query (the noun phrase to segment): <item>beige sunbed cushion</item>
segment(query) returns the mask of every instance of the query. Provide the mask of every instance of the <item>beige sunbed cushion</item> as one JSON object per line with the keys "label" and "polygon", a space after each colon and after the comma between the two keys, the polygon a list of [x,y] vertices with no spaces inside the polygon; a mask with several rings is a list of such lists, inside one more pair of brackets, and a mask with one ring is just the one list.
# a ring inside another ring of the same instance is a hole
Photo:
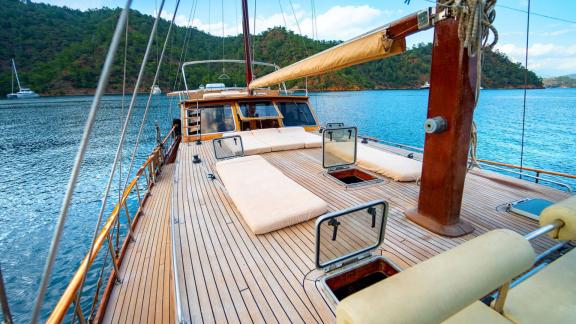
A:
{"label": "beige sunbed cushion", "polygon": [[230,136],[237,135],[241,136],[244,150],[244,155],[252,155],[268,153],[272,151],[270,145],[262,141],[257,138],[249,131],[241,131],[243,132],[238,132],[226,134],[226,136]]}
{"label": "beige sunbed cushion", "polygon": [[396,181],[415,181],[420,177],[422,168],[422,162],[395,154],[376,149],[362,144],[358,144],[357,161],[357,165],[362,168],[385,176],[393,179]]}
{"label": "beige sunbed cushion", "polygon": [[487,233],[464,243],[450,250],[438,255],[344,298],[337,306],[336,317],[338,323],[360,323],[364,324],[377,323],[438,323],[448,319],[518,275],[530,268],[535,259],[532,247],[521,235],[509,230],[499,229]]}
{"label": "beige sunbed cushion", "polygon": [[560,220],[565,224],[560,228],[549,233],[550,236],[559,240],[576,240],[576,196],[572,196],[572,197],[565,199],[546,208],[542,212],[540,216],[540,225],[542,226],[553,223],[556,220]]}
{"label": "beige sunbed cushion", "polygon": [[255,234],[263,234],[309,220],[325,213],[328,208],[327,203],[285,175],[261,156],[256,155],[216,162],[216,169],[229,195],[247,224]]}
{"label": "beige sunbed cushion", "polygon": [[469,306],[452,316],[443,322],[441,323],[448,324],[508,324],[512,323],[500,314],[490,307],[480,301],[476,301]]}
{"label": "beige sunbed cushion", "polygon": [[558,259],[534,275],[510,290],[504,305],[504,315],[515,323],[576,323],[576,249],[574,249]]}
{"label": "beige sunbed cushion", "polygon": [[282,136],[286,134],[281,134],[277,128],[271,128],[267,129],[260,129],[251,131],[254,136],[259,140],[269,145],[272,151],[276,151],[291,150],[305,148],[304,142],[299,140],[299,139],[288,136]]}
{"label": "beige sunbed cushion", "polygon": [[303,127],[286,127],[278,129],[282,136],[287,136],[298,140],[305,144],[305,148],[318,148],[322,146],[322,137],[318,135],[307,132]]}

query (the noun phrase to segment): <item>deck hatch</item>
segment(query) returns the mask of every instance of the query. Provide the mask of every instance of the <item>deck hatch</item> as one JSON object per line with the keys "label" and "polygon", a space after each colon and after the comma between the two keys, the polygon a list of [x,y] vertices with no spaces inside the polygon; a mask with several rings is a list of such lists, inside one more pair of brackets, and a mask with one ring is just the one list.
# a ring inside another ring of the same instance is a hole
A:
{"label": "deck hatch", "polygon": [[334,128],[326,129],[323,133],[323,141],[322,145],[323,151],[323,157],[322,162],[324,168],[329,169],[345,167],[352,165],[356,163],[357,147],[357,127],[340,127],[338,128]]}
{"label": "deck hatch", "polygon": [[328,122],[330,123],[326,123],[325,127],[326,129],[339,128],[343,127],[346,125],[342,122]]}
{"label": "deck hatch", "polygon": [[234,135],[232,136],[228,136],[217,138],[212,141],[215,157],[218,160],[227,159],[244,156],[244,151],[242,139],[239,135]]}
{"label": "deck hatch", "polygon": [[371,250],[376,249],[383,241],[385,228],[388,212],[388,204],[382,200],[378,200],[364,204],[328,214],[319,218],[316,223],[316,267],[322,269],[342,263],[342,264],[355,261],[359,255],[369,254]]}
{"label": "deck hatch", "polygon": [[508,211],[517,214],[533,219],[538,220],[541,212],[547,207],[553,204],[553,202],[544,199],[536,198],[527,198],[521,200],[510,203],[507,207]]}

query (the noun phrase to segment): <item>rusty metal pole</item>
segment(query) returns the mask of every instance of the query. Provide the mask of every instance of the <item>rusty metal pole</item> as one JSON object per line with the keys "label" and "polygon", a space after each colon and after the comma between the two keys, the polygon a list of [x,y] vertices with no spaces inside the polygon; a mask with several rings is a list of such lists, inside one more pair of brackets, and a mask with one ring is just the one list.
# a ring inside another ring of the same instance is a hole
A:
{"label": "rusty metal pole", "polygon": [[470,139],[474,108],[476,103],[475,90],[477,74],[476,69],[478,57],[469,57],[466,49],[462,48],[458,33],[458,20],[448,18],[436,23],[435,27],[431,69],[430,90],[428,108],[428,118],[443,121],[444,125],[435,131],[426,134],[424,151],[423,166],[418,204],[417,208],[406,211],[407,218],[435,233],[451,237],[457,237],[471,233],[474,229],[471,225],[460,218]]}

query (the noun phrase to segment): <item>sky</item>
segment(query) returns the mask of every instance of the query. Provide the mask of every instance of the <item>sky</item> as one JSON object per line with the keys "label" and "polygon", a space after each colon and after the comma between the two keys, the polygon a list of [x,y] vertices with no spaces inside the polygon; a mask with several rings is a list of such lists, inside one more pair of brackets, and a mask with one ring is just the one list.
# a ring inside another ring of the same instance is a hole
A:
{"label": "sky", "polygon": [[[259,32],[275,26],[284,26],[298,33],[305,34],[316,39],[331,40],[346,40],[409,14],[433,5],[430,0],[411,0],[409,6],[402,0],[270,0],[262,1],[248,0],[251,24],[251,32]],[[576,0],[531,0],[531,6],[528,67],[543,77],[556,76],[576,73]],[[176,23],[182,26],[191,25],[217,36],[228,35],[235,35],[241,32],[241,0],[231,0],[198,1],[195,13],[193,9],[196,0],[181,0],[177,14]],[[499,32],[498,50],[505,53],[514,61],[524,64],[526,43],[526,29],[528,0],[498,0],[497,15],[494,25]],[[36,0],[36,1],[83,10],[105,7],[123,7],[125,2],[121,0],[98,0],[86,1],[64,0]],[[157,12],[161,0],[133,0],[132,8],[151,15]],[[409,37],[407,41],[409,46],[423,42],[432,42],[433,32],[429,30]],[[166,0],[162,14],[164,18],[170,20],[175,10],[176,0]]]}

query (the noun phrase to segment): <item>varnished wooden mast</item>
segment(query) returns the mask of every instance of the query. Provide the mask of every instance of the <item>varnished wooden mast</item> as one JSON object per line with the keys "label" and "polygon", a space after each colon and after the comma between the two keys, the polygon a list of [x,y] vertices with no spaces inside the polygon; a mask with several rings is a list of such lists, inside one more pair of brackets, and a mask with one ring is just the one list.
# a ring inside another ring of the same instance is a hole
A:
{"label": "varnished wooden mast", "polygon": [[458,20],[448,18],[437,22],[435,26],[431,68],[430,91],[428,109],[428,118],[441,117],[447,122],[447,128],[441,132],[426,134],[421,182],[418,205],[416,209],[406,212],[408,218],[418,224],[438,234],[453,237],[461,236],[473,232],[473,227],[460,218],[473,114],[475,104],[476,66],[478,57],[469,57],[466,50],[462,48],[458,33]]}
{"label": "varnished wooden mast", "polygon": [[250,41],[249,19],[248,14],[248,7],[247,0],[242,0],[242,20],[243,28],[244,48],[246,71],[246,86],[248,86],[253,79],[253,74],[251,61],[252,57]]}

